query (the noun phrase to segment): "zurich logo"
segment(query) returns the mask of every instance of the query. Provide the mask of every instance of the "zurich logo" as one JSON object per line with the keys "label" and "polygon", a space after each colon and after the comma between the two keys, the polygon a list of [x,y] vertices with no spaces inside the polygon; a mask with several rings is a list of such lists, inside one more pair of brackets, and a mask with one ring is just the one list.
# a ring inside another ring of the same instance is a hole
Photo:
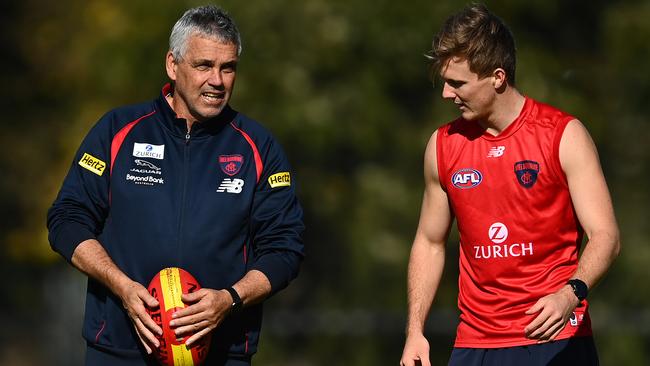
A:
{"label": "zurich logo", "polygon": [[479,185],[482,181],[482,176],[481,172],[475,169],[468,168],[464,168],[457,171],[453,174],[451,180],[453,185],[457,188],[462,189],[466,189],[473,188]]}
{"label": "zurich logo", "polygon": [[150,144],[146,145],[145,150],[148,151],[152,151],[153,148],[152,145],[148,145]]}
{"label": "zurich logo", "polygon": [[507,239],[508,235],[508,229],[503,223],[497,222],[490,226],[488,232],[490,240],[498,244],[503,243]]}

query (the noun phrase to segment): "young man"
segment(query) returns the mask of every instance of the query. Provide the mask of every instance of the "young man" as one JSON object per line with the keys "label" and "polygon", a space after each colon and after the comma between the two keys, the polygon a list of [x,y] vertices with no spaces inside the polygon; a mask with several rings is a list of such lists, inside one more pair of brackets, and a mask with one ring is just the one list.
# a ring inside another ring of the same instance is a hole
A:
{"label": "young man", "polygon": [[279,145],[261,125],[229,107],[241,48],[239,31],[230,17],[218,7],[206,6],[188,10],[173,27],[165,68],[171,81],[154,101],[112,110],[99,120],[82,143],[58,196],[48,214],[51,246],[77,268],[89,276],[83,335],[87,342],[86,365],[143,365],[155,362],[149,354],[160,344],[156,337],[162,331],[144,309],[160,306],[144,287],[163,268],[173,266],[185,269],[197,279],[203,288],[181,298],[188,306],[176,312],[171,325],[179,337],[192,335],[185,342],[188,347],[212,333],[212,342],[206,365],[248,365],[257,348],[264,299],[285,287],[297,274],[303,256],[302,231],[302,210],[297,200],[288,162]]}
{"label": "young man", "polygon": [[[442,96],[458,106],[461,117],[433,132],[425,153],[425,189],[419,225],[412,247],[408,272],[408,321],[401,365],[429,364],[429,345],[423,334],[425,322],[443,271],[446,241],[453,219],[457,220],[460,237],[459,324],[449,365],[597,365],[598,359],[593,341],[586,297],[588,291],[604,274],[619,252],[619,236],[611,201],[594,144],[584,126],[571,115],[522,95],[515,87],[515,46],[510,30],[483,5],[471,5],[448,19],[434,39],[431,54],[434,74],[439,73],[443,83]],[[584,231],[588,239],[582,255],[578,258]]]}

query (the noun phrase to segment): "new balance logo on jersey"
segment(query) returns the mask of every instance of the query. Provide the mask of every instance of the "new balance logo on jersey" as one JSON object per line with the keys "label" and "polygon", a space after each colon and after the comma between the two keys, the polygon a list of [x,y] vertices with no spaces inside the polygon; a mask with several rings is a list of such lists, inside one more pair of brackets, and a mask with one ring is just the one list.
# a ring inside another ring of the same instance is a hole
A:
{"label": "new balance logo on jersey", "polygon": [[244,184],[244,180],[235,178],[236,179],[225,178],[221,183],[216,192],[222,192],[238,194],[242,191]]}
{"label": "new balance logo on jersey", "polygon": [[500,157],[503,155],[506,148],[505,146],[494,146],[492,147],[491,147],[487,155],[488,158],[493,157]]}

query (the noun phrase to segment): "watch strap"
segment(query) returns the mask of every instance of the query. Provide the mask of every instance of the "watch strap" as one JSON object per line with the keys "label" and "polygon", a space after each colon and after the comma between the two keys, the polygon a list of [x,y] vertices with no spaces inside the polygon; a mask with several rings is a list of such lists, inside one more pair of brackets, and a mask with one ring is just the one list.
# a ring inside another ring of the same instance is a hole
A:
{"label": "watch strap", "polygon": [[225,289],[227,290],[232,297],[231,312],[238,312],[243,307],[243,303],[239,295],[236,290],[232,287],[229,287]]}
{"label": "watch strap", "polygon": [[571,286],[574,293],[580,302],[581,301],[582,301],[587,297],[588,293],[588,287],[585,282],[579,279],[575,278],[570,280],[566,282]]}

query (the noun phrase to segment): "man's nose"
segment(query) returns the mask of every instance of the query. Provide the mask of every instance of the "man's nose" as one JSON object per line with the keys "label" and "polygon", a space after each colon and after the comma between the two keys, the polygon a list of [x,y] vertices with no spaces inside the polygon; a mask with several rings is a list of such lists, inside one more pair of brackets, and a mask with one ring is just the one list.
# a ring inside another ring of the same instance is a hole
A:
{"label": "man's nose", "polygon": [[210,74],[210,75],[207,81],[210,85],[217,86],[221,86],[223,83],[223,79],[220,70],[215,68]]}
{"label": "man's nose", "polygon": [[442,89],[442,97],[445,99],[455,99],[456,95],[453,88],[447,83],[445,82]]}

